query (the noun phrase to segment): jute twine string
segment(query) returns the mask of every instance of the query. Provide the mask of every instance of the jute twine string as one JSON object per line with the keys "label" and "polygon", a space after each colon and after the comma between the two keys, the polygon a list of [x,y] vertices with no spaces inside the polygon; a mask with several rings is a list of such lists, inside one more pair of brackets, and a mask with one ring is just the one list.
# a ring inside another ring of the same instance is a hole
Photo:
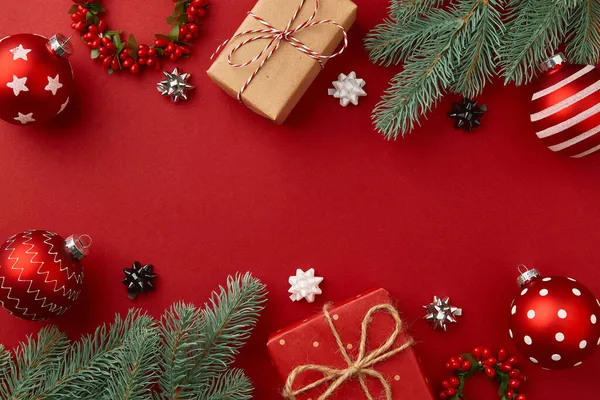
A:
{"label": "jute twine string", "polygon": [[[295,28],[290,28],[298,16],[304,5],[306,0],[300,0],[299,6],[283,30],[278,29],[259,16],[251,12],[247,13],[265,27],[265,29],[254,29],[241,32],[219,45],[211,57],[211,61],[230,42],[241,37],[250,36],[235,46],[228,55],[227,59],[230,66],[236,68],[245,67],[257,61],[266,53],[267,55],[260,63],[244,84],[238,93],[237,98],[242,103],[242,95],[263,66],[279,48],[282,42],[287,42],[298,50],[312,58],[319,63],[323,69],[325,60],[333,58],[343,53],[348,45],[347,31],[338,23],[332,20],[314,20],[318,11],[319,5],[319,0],[315,0],[315,7],[311,16]],[[298,39],[294,35],[303,30],[318,25],[327,24],[332,25],[339,29],[343,35],[343,44],[338,51],[330,55],[324,55],[313,50]],[[264,39],[269,40],[264,49],[248,61],[241,63],[234,63],[232,59],[235,53],[241,48],[252,42]]]}
{"label": "jute twine string", "polygon": [[[367,386],[365,378],[370,377],[377,379],[383,388],[386,400],[392,400],[392,393],[390,385],[383,375],[372,367],[378,363],[391,358],[409,348],[413,343],[413,339],[409,337],[400,347],[394,347],[395,342],[402,330],[402,322],[396,309],[391,304],[381,304],[373,307],[368,311],[362,321],[359,351],[356,359],[352,360],[346,350],[330,315],[328,305],[324,307],[323,313],[341,354],[348,367],[343,369],[333,368],[325,365],[309,364],[296,367],[288,376],[283,394],[285,398],[292,400],[298,395],[306,392],[323,384],[330,383],[327,389],[317,400],[327,400],[334,391],[347,381],[353,378],[358,378],[367,400],[375,400]],[[377,312],[387,312],[394,320],[395,324],[394,331],[379,348],[367,353],[367,336],[372,317]],[[307,371],[314,371],[322,373],[325,377],[297,389],[293,388],[294,382],[299,375]]]}

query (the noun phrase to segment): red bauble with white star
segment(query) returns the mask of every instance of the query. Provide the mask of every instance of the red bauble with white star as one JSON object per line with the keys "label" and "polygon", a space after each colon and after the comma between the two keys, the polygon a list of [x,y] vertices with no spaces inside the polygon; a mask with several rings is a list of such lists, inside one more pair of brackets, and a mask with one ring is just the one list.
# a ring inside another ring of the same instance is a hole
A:
{"label": "red bauble with white star", "polygon": [[83,269],[80,261],[88,252],[90,242],[88,235],[72,235],[65,239],[54,233],[42,230],[30,230],[15,235],[8,239],[0,249],[0,305],[14,316],[30,320],[45,320],[65,313],[79,296],[83,282]]}
{"label": "red bauble with white star", "polygon": [[578,65],[568,64],[565,57],[560,53],[540,65],[545,72],[538,80],[532,99],[532,111],[530,118],[533,123],[537,136],[551,150],[575,158],[580,158],[596,152],[600,149],[600,69],[592,65]]}
{"label": "red bauble with white star", "polygon": [[63,111],[68,104],[73,85],[73,75],[70,63],[67,58],[71,53],[72,48],[64,36],[57,35],[50,39],[34,34],[18,34],[0,39],[0,119],[13,124],[22,125],[36,124],[47,121]]}
{"label": "red bauble with white star", "polygon": [[563,369],[581,365],[586,358],[590,356],[600,344],[600,303],[588,288],[574,279],[560,276],[542,277],[536,269],[524,271],[518,279],[520,291],[511,306],[511,321],[509,334],[514,340],[518,349],[525,358],[545,369]]}

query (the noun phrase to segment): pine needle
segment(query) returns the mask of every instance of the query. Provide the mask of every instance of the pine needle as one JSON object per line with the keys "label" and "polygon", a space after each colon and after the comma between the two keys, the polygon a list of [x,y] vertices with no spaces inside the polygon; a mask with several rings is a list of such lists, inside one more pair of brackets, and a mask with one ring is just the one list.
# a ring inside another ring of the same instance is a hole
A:
{"label": "pine needle", "polygon": [[600,55],[600,3],[596,0],[583,0],[576,5],[568,19],[567,25],[570,30],[567,36],[566,52],[567,58],[570,62],[581,64],[589,64],[594,65],[598,63]]}

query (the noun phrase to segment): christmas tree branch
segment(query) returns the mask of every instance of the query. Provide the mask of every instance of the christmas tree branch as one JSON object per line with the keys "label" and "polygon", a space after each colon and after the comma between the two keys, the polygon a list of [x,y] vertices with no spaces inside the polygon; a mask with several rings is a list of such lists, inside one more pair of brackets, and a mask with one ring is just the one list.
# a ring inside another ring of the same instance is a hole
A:
{"label": "christmas tree branch", "polygon": [[[425,41],[404,64],[404,70],[394,77],[389,88],[375,109],[373,117],[376,122],[376,127],[388,139],[396,139],[400,134],[404,135],[412,130],[415,124],[419,123],[419,117],[425,115],[437,102],[451,85],[461,82],[455,80],[455,67],[461,60],[460,45],[468,43],[467,35],[472,34],[473,29],[482,29],[481,24],[470,24],[471,17],[481,21],[489,10],[489,2],[494,0],[472,0],[453,7],[448,11],[442,10],[436,10],[423,18],[423,24],[433,23],[439,27],[438,35],[440,39],[433,41]],[[484,29],[493,29],[488,24],[492,18],[488,18]],[[486,64],[480,64],[482,69],[486,72]],[[472,32],[465,32],[468,28]]]}
{"label": "christmas tree branch", "polygon": [[509,12],[507,16],[507,34],[504,40],[504,45],[500,53],[502,71],[506,82],[513,82],[517,85],[529,83],[537,74],[539,64],[552,56],[565,37],[567,17],[569,13],[569,1],[527,0],[511,0],[509,4]]}
{"label": "christmas tree branch", "polygon": [[203,381],[194,386],[195,381],[183,383],[185,377],[189,375],[194,361],[194,355],[201,350],[200,325],[201,325],[200,312],[196,307],[181,302],[174,305],[166,311],[161,319],[159,327],[164,344],[161,356],[163,367],[158,383],[161,390],[160,399],[175,399],[181,390],[192,392],[201,390]]}
{"label": "christmas tree branch", "polygon": [[369,52],[372,61],[387,66],[404,62],[415,48],[419,48],[425,43],[439,37],[441,27],[435,22],[440,19],[435,17],[422,19],[426,12],[440,12],[431,8],[441,2],[437,0],[425,0],[423,1],[405,1],[392,4],[390,11],[392,18],[377,26],[368,34],[364,44]]}
{"label": "christmas tree branch", "polygon": [[23,398],[31,398],[31,393],[37,389],[45,376],[48,369],[56,368],[60,360],[67,351],[69,344],[68,338],[55,327],[45,327],[40,330],[36,341],[32,336],[28,337],[26,343],[21,343],[15,351],[14,361],[9,358],[5,379],[5,383],[0,390],[0,398],[9,398],[9,395],[16,399]]}
{"label": "christmas tree branch", "polygon": [[567,36],[566,53],[568,60],[575,63],[596,65],[598,63],[600,55],[600,3],[596,0],[584,0],[575,6],[571,14],[568,19],[569,32]]}
{"label": "christmas tree branch", "polygon": [[141,329],[149,329],[154,323],[150,317],[143,315],[138,311],[134,310],[129,312],[124,320],[117,316],[114,322],[108,328],[104,325],[98,328],[93,335],[86,336],[72,346],[69,352],[55,370],[49,372],[43,383],[42,390],[37,392],[33,400],[53,399],[98,399],[97,394],[102,392],[118,367],[126,347]]}
{"label": "christmas tree branch", "polygon": [[242,370],[234,369],[227,372],[216,379],[213,379],[208,385],[206,391],[199,396],[197,400],[229,400],[233,399],[240,400],[247,400],[252,399],[252,394],[253,388],[251,383]]}
{"label": "christmas tree branch", "polygon": [[103,396],[104,400],[145,400],[150,399],[153,384],[158,375],[159,367],[159,359],[157,350],[159,343],[159,337],[157,328],[153,326],[148,328],[144,328],[134,332],[128,344],[120,355],[118,362],[118,367],[110,380]]}
{"label": "christmas tree branch", "polygon": [[202,385],[224,373],[234,360],[239,349],[248,339],[266,300],[266,287],[259,281],[248,274],[229,277],[227,281],[227,289],[221,287],[219,292],[213,292],[210,302],[201,313],[202,324],[201,329],[202,350],[194,358],[194,363],[183,378],[177,392],[173,400],[183,400],[186,392],[186,387],[197,387]]}

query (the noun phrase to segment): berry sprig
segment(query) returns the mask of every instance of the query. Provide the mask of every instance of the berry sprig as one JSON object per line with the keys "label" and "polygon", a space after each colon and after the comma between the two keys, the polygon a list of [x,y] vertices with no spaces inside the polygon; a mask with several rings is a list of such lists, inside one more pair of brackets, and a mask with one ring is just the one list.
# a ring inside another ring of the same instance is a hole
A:
{"label": "berry sprig", "polygon": [[469,353],[456,357],[451,357],[446,364],[446,368],[454,372],[455,375],[442,382],[442,390],[439,395],[440,399],[445,400],[464,400],[463,392],[466,380],[471,377],[474,373],[481,372],[485,373],[488,377],[493,378],[500,382],[500,388],[499,393],[501,400],[526,400],[526,396],[517,392],[517,390],[526,379],[519,368],[519,363],[516,357],[508,355],[505,349],[499,349],[495,355],[488,348],[480,347],[476,347]]}
{"label": "berry sprig", "polygon": [[140,72],[142,66],[160,70],[160,58],[167,58],[172,61],[176,61],[181,58],[189,58],[191,54],[190,42],[200,37],[200,23],[205,16],[210,0],[172,0],[175,4],[173,14],[166,19],[168,24],[172,25],[170,32],[166,35],[157,34],[153,45],[137,44],[134,36],[130,34],[126,43],[121,37],[122,31],[118,30],[114,31],[108,30],[108,26],[104,18],[105,8],[100,4],[100,0],[72,0],[75,4],[68,9],[72,20],[72,28],[81,34],[84,42],[91,50],[91,58],[100,60],[109,73],[126,70],[134,74]]}

